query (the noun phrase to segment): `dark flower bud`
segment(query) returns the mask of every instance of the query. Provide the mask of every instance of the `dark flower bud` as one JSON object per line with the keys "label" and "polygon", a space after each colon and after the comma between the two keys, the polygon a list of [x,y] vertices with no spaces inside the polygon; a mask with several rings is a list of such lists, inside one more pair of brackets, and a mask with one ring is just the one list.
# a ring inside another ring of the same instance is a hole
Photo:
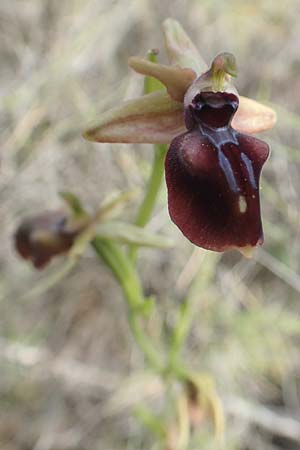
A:
{"label": "dark flower bud", "polygon": [[19,254],[25,259],[31,260],[35,268],[40,269],[44,268],[51,260],[54,256],[62,254],[68,251],[72,246],[76,238],[82,229],[82,223],[71,223],[68,215],[62,211],[47,211],[40,214],[25,219],[18,228],[15,234],[15,247]]}
{"label": "dark flower bud", "polygon": [[173,140],[167,154],[165,166],[168,191],[168,204],[171,218],[189,240],[199,246],[210,250],[221,251],[232,248],[252,247],[263,243],[263,235],[260,212],[259,187],[259,180],[262,167],[269,154],[268,145],[259,139],[235,131],[230,124],[239,104],[238,96],[231,92],[219,92],[208,91],[197,93],[188,104],[185,99],[185,120],[188,131]]}

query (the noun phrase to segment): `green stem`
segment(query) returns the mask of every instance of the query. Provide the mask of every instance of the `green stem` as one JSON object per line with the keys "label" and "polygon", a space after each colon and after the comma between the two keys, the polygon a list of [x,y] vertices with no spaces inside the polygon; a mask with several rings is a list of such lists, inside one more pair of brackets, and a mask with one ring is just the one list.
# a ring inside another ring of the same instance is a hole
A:
{"label": "green stem", "polygon": [[185,301],[181,306],[179,313],[179,317],[177,321],[176,326],[173,331],[171,338],[171,343],[169,353],[169,365],[171,370],[176,368],[180,359],[180,355],[188,334],[190,330],[191,323],[193,319],[193,310],[192,306],[189,301]]}
{"label": "green stem", "polygon": [[[144,227],[148,222],[151,216],[154,209],[161,185],[163,180],[164,170],[164,162],[167,149],[167,146],[163,144],[159,144],[154,146],[155,151],[151,174],[148,183],[145,195],[141,205],[138,211],[137,216],[135,220],[135,225],[140,227]],[[135,262],[137,254],[137,246],[132,246],[130,249],[129,254],[131,261]]]}
{"label": "green stem", "polygon": [[[154,156],[151,173],[146,190],[145,196],[139,209],[134,224],[140,227],[144,227],[151,217],[159,192],[162,183],[164,172],[164,163],[167,147],[165,144],[154,145]],[[155,78],[146,76],[144,80],[144,94],[148,94],[164,88],[163,84]],[[129,250],[129,256],[132,262],[136,261],[138,246],[131,246]],[[148,60],[155,63],[157,60],[157,50],[149,50],[147,57]]]}
{"label": "green stem", "polygon": [[159,144],[154,146],[155,151],[154,155],[154,159],[152,169],[145,196],[143,201],[139,209],[135,222],[136,226],[144,227],[150,219],[162,183],[164,172],[164,162],[167,149],[165,144]]}
{"label": "green stem", "polygon": [[150,366],[157,371],[162,371],[162,366],[161,359],[158,352],[151,342],[147,335],[145,334],[141,325],[141,317],[145,310],[145,299],[143,295],[141,284],[134,267],[127,256],[118,245],[111,241],[97,237],[92,241],[92,245],[98,257],[102,259],[111,270],[118,281],[128,305],[128,318],[130,327],[133,335],[138,345],[144,354]]}

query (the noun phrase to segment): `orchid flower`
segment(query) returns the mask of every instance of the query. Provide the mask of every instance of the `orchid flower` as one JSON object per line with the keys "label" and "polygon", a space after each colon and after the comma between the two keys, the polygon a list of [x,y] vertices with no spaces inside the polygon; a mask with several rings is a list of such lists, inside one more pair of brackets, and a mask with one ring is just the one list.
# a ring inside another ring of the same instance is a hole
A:
{"label": "orchid flower", "polygon": [[166,47],[170,65],[163,65],[135,57],[129,58],[129,66],[138,73],[155,78],[164,85],[165,89],[127,101],[103,114],[83,135],[87,139],[95,142],[146,143],[165,143],[170,144],[165,163],[169,212],[172,220],[189,240],[200,247],[219,252],[235,248],[246,254],[249,250],[263,243],[263,235],[260,212],[259,183],[261,169],[269,154],[269,145],[251,135],[274,127],[276,116],[272,109],[246,97],[239,96],[231,80],[237,73],[235,59],[230,53],[223,53],[217,56],[208,69],[197,50],[179,23],[168,18],[163,25]]}
{"label": "orchid flower", "polygon": [[54,211],[44,211],[36,215],[25,218],[19,226],[14,236],[16,249],[20,256],[24,259],[31,261],[33,265],[36,269],[43,269],[54,257],[68,252],[73,245],[75,240],[86,224],[83,220],[74,221],[64,210],[56,210]]}

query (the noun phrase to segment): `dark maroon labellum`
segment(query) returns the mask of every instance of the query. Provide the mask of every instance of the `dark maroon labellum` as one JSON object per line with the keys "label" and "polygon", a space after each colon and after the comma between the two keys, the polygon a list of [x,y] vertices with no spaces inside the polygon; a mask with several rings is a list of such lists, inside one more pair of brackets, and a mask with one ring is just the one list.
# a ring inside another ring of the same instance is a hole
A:
{"label": "dark maroon labellum", "polygon": [[193,102],[185,109],[185,120],[188,131],[172,140],[165,162],[169,210],[171,218],[187,238],[196,245],[210,250],[219,251],[237,247],[255,246],[263,243],[263,235],[260,212],[259,187],[259,180],[262,167],[268,157],[269,151],[268,145],[259,139],[235,131],[230,125],[232,118],[238,107],[238,97],[232,93],[220,92],[202,92],[194,97]]}

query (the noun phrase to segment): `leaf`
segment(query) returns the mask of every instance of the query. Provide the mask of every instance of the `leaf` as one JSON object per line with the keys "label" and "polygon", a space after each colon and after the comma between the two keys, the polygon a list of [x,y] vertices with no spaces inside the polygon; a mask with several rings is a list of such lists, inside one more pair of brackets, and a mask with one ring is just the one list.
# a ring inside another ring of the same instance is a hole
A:
{"label": "leaf", "polygon": [[169,238],[155,235],[141,228],[134,225],[128,224],[124,222],[110,221],[112,222],[101,223],[97,228],[97,236],[102,238],[115,240],[121,242],[121,243],[132,244],[139,246],[161,248],[167,248],[172,247],[173,243]]}

